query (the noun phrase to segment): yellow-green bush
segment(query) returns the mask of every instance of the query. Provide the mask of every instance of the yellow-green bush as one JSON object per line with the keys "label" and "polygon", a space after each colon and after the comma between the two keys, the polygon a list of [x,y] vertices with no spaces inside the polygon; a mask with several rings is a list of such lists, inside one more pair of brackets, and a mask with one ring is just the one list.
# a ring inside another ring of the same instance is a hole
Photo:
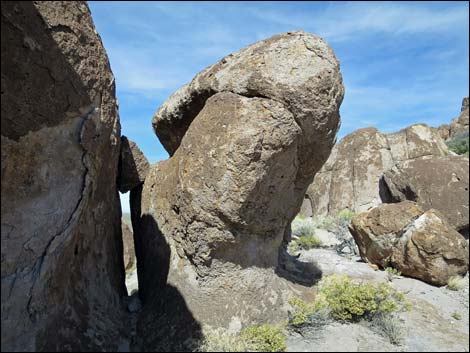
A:
{"label": "yellow-green bush", "polygon": [[348,209],[343,209],[345,210],[340,211],[338,215],[339,220],[341,221],[348,222],[348,224],[355,215],[355,213]]}
{"label": "yellow-green bush", "polygon": [[457,291],[461,289],[465,286],[465,279],[459,276],[451,276],[448,281],[447,288],[454,291]]}
{"label": "yellow-green bush", "polygon": [[231,333],[222,328],[210,330],[206,333],[204,339],[199,347],[198,351],[205,352],[283,352],[286,348],[286,339],[284,334],[280,328],[267,324],[259,326],[251,326],[242,331],[239,335]]}
{"label": "yellow-green bush", "polygon": [[320,326],[326,324],[329,320],[330,313],[326,302],[320,299],[316,300],[312,303],[308,303],[298,298],[290,298],[289,303],[291,307],[291,310],[289,310],[289,326],[296,328],[301,328],[305,326]]}
{"label": "yellow-green bush", "polygon": [[271,325],[265,324],[265,325],[249,327],[242,332],[241,336],[244,342],[246,342],[249,351],[260,352],[281,352],[285,351],[286,347],[286,338],[281,329],[277,327]]}
{"label": "yellow-green bush", "polygon": [[294,251],[302,249],[307,250],[320,247],[322,244],[320,240],[313,234],[311,235],[302,236],[292,241],[290,245],[290,251]]}
{"label": "yellow-green bush", "polygon": [[342,321],[356,321],[362,318],[369,318],[376,313],[386,314],[405,309],[408,306],[402,293],[395,290],[386,283],[382,283],[377,285],[367,284],[355,284],[347,276],[337,276],[333,275],[322,281],[320,285],[320,296],[327,302],[333,318]]}

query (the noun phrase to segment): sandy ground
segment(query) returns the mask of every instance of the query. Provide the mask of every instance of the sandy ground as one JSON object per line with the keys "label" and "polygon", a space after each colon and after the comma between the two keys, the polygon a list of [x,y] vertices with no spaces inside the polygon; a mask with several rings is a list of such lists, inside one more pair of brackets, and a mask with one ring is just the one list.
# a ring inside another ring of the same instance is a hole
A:
{"label": "sandy ground", "polygon": [[[321,329],[313,329],[302,336],[294,332],[289,332],[287,337],[288,351],[310,352],[331,351],[363,352],[374,351],[444,351],[469,352],[469,282],[467,273],[464,288],[458,291],[452,291],[444,287],[438,288],[415,279],[400,277],[389,283],[397,289],[405,293],[412,306],[412,310],[400,314],[405,334],[402,343],[398,345],[392,345],[387,338],[371,330],[367,325],[362,323],[344,324],[334,322]],[[388,281],[385,271],[376,271],[356,257],[349,259],[339,256],[334,250],[318,249],[301,252],[300,260],[314,262],[322,271],[324,276],[334,274],[344,274],[353,278],[375,283]],[[453,313],[457,313],[461,315],[460,321],[452,317]]]}

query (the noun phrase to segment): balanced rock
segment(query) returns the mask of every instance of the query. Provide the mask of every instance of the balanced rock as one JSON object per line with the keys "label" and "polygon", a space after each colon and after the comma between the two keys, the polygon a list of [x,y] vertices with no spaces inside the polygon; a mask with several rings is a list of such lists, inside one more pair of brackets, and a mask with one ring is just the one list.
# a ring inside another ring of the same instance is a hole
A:
{"label": "balanced rock", "polygon": [[10,2],[1,3],[2,58],[1,71],[2,102],[1,107],[1,284],[2,316],[1,345],[3,351],[93,351],[116,350],[122,339],[120,328],[123,321],[120,299],[125,293],[120,218],[120,206],[116,183],[119,153],[120,129],[115,95],[114,80],[104,48],[93,24],[89,9],[85,2]]}
{"label": "balanced rock", "polygon": [[354,217],[350,225],[350,230],[359,248],[360,254],[364,261],[377,265],[383,268],[390,267],[396,268],[404,275],[416,278],[435,285],[445,285],[452,276],[466,274],[469,261],[468,246],[463,236],[454,230],[440,213],[433,209],[425,211],[416,203],[409,201],[399,203],[391,204],[383,204]]}
{"label": "balanced rock", "polygon": [[147,159],[136,143],[124,136],[121,136],[121,147],[119,164],[118,187],[120,192],[125,193],[143,183],[148,172],[149,166],[150,165]]}
{"label": "balanced rock", "polygon": [[458,231],[468,236],[469,224],[469,159],[461,156],[449,156],[445,157],[427,156],[399,163],[384,174],[384,180],[388,190],[387,194],[391,196],[386,202],[398,202],[408,200],[417,202],[424,210],[435,209],[445,216],[451,226]]}
{"label": "balanced rock", "polygon": [[316,174],[313,183],[309,186],[306,197],[311,201],[313,215],[328,215],[335,216],[344,209],[348,209],[354,212],[362,212],[378,205],[388,196],[381,180],[384,172],[391,169],[396,163],[428,155],[444,156],[448,154],[447,146],[434,129],[422,124],[416,124],[396,133],[388,134],[383,134],[375,128],[368,128],[360,129],[346,136],[334,147],[330,156],[320,172]]}
{"label": "balanced rock", "polygon": [[136,239],[139,280],[146,277],[140,289],[145,303],[158,295],[158,287],[169,286],[178,290],[192,314],[201,323],[224,326],[237,323],[244,325],[264,320],[268,322],[279,321],[286,313],[281,307],[291,291],[291,284],[274,274],[283,240],[290,237],[290,223],[301,206],[306,188],[329,154],[339,125],[339,108],[343,95],[342,81],[338,63],[332,51],[322,39],[304,32],[289,32],[261,41],[230,55],[198,74],[190,84],[177,91],[158,111],[154,119],[154,128],[161,141],[172,155],[170,159],[152,166],[140,193],[131,191],[132,217]]}

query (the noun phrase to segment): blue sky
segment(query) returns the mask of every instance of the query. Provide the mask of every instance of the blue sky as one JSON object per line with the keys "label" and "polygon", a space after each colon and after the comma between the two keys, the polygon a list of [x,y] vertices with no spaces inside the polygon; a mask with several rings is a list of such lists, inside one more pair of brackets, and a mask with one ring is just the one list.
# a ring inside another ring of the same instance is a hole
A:
{"label": "blue sky", "polygon": [[[424,122],[433,126],[448,122],[459,114],[461,99],[469,94],[469,2],[292,2],[91,2],[90,6],[95,24],[107,51],[116,80],[122,130],[123,134],[136,142],[152,163],[169,157],[152,131],[151,120],[158,107],[178,88],[191,80],[199,71],[228,54],[274,34],[300,29],[322,36],[334,50],[340,62],[346,91],[341,110],[342,125],[339,134],[339,138],[361,127],[374,126],[385,132],[392,132],[417,122]],[[127,195],[123,195],[123,210],[128,212]]]}

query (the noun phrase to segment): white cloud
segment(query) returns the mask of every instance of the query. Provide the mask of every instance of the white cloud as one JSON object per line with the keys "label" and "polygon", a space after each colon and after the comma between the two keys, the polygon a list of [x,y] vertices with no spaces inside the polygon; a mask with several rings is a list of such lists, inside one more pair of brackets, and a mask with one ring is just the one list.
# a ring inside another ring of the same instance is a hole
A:
{"label": "white cloud", "polygon": [[331,41],[343,41],[364,33],[385,33],[395,35],[428,33],[442,35],[443,33],[460,31],[464,25],[468,26],[468,8],[457,7],[442,9],[433,8],[433,6],[424,7],[411,3],[355,2],[353,3],[338,3],[323,10],[314,12],[286,16],[282,8],[278,10],[270,10],[255,8],[248,10],[261,20],[289,26],[293,29],[302,29],[312,30]]}

